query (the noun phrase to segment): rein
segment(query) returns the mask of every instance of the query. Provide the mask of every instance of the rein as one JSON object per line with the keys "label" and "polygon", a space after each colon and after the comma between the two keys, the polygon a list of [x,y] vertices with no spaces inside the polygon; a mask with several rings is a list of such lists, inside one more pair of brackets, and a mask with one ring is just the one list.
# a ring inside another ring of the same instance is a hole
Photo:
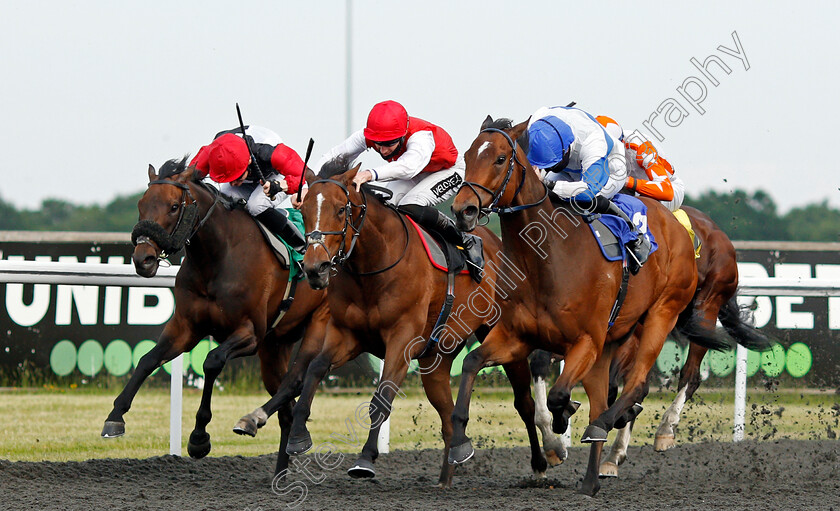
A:
{"label": "rein", "polygon": [[[131,239],[134,246],[144,243],[152,246],[151,241],[155,242],[161,250],[157,257],[159,261],[166,258],[182,249],[185,245],[189,245],[191,239],[206,222],[219,202],[219,193],[213,189],[214,202],[196,226],[196,220],[198,216],[198,207],[197,202],[191,193],[189,186],[179,182],[165,179],[159,179],[154,181],[150,181],[148,186],[155,185],[171,185],[182,189],[180,213],[176,224],[171,233],[167,233],[161,225],[151,220],[140,220],[135,226],[132,232]],[[190,204],[186,203],[189,198]]]}
{"label": "rein", "polygon": [[[517,142],[511,138],[509,134],[500,129],[494,128],[485,128],[479,133],[497,133],[502,135],[507,141],[512,149],[512,154],[509,160],[508,170],[500,188],[496,192],[476,182],[464,181],[461,187],[467,186],[477,197],[481,214],[489,219],[489,214],[494,212],[500,214],[508,214],[516,212],[536,206],[544,202],[548,196],[548,189],[543,183],[543,187],[545,192],[542,198],[536,202],[517,206],[497,207],[499,201],[506,191],[508,185],[512,176],[516,163],[522,168],[522,177],[516,189],[511,202],[519,195],[525,182],[526,176],[526,167],[519,160],[516,153],[517,147]],[[482,198],[479,192],[476,188],[480,189],[491,196],[491,203],[487,206],[482,206]]]}
{"label": "rein", "polygon": [[[357,272],[351,269],[346,263],[355,248],[357,240],[365,221],[367,212],[367,196],[365,192],[365,187],[362,187],[363,204],[356,204],[351,201],[349,191],[343,183],[330,179],[321,179],[311,184],[310,188],[316,184],[323,183],[330,183],[340,187],[344,191],[347,201],[345,208],[345,221],[344,228],[340,231],[312,231],[306,234],[307,248],[313,244],[321,246],[330,258],[331,271],[335,272],[337,266],[341,266],[350,273],[359,276],[369,276],[379,274],[392,269],[404,258],[407,251],[410,239],[408,227],[404,218],[395,210],[402,223],[406,241],[402,254],[395,262],[381,269],[368,272]],[[324,236],[333,235],[341,236],[343,241],[335,255],[331,254],[325,243]],[[348,229],[353,231],[349,250],[344,251]],[[358,224],[354,224],[353,217],[353,208],[359,208]]]}

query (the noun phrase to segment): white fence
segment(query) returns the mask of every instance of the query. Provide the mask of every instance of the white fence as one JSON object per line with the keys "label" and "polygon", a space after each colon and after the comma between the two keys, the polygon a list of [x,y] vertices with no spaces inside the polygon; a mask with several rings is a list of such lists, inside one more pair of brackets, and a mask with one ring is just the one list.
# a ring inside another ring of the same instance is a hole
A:
{"label": "white fence", "polygon": [[[173,287],[179,266],[160,267],[155,277],[144,278],[137,275],[132,264],[106,264],[17,261],[1,260],[0,265],[0,283],[53,284],[154,287]],[[840,296],[840,280],[809,279],[755,278],[742,277],[738,293],[743,296],[812,296],[833,297]],[[181,455],[181,429],[183,366],[182,355],[172,361],[171,372],[170,441],[170,454]],[[738,442],[744,438],[746,400],[747,350],[739,346],[736,352],[736,374],[733,440]],[[380,438],[380,451],[388,452],[388,430],[383,426]]]}

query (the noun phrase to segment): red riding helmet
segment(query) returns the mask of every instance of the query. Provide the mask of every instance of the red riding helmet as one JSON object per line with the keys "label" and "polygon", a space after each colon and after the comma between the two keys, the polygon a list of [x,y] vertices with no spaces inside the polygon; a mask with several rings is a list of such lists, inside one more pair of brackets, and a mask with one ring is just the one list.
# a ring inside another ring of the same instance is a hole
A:
{"label": "red riding helmet", "polygon": [[246,142],[239,136],[229,133],[216,138],[210,145],[208,153],[209,173],[212,180],[219,183],[228,183],[240,178],[247,169],[250,162],[250,154]]}
{"label": "red riding helmet", "polygon": [[389,100],[375,104],[368,116],[367,124],[364,130],[364,137],[371,142],[386,142],[395,140],[404,137],[408,131],[408,124],[409,120],[407,112],[402,105],[394,101]]}

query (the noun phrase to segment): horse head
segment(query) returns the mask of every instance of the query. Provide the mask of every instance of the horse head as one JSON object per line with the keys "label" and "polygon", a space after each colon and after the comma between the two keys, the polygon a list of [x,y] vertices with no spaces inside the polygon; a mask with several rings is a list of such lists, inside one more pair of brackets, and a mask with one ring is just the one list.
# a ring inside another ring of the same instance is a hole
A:
{"label": "horse head", "polygon": [[531,168],[526,157],[528,120],[513,126],[509,119],[502,118],[494,120],[488,115],[482,124],[479,134],[465,154],[465,181],[455,198],[452,208],[459,230],[472,231],[478,224],[480,217],[489,213],[512,205],[520,190],[525,177],[524,170]]}
{"label": "horse head", "polygon": [[158,175],[151,164],[148,169],[149,183],[147,190],[138,202],[139,220],[132,233],[132,241],[135,247],[132,257],[137,273],[144,277],[151,277],[155,275],[159,264],[159,260],[180,250],[191,234],[197,215],[197,204],[190,191],[189,185],[195,174],[195,167],[186,168],[186,156],[180,160],[170,160],[163,164]]}
{"label": "horse head", "polygon": [[363,201],[352,182],[360,168],[360,164],[348,170],[349,162],[343,158],[326,163],[318,176],[309,170],[306,175],[310,188],[301,206],[306,232],[307,248],[303,263],[309,284],[314,289],[325,289],[329,283],[330,272],[345,261],[352,252],[365,212]]}

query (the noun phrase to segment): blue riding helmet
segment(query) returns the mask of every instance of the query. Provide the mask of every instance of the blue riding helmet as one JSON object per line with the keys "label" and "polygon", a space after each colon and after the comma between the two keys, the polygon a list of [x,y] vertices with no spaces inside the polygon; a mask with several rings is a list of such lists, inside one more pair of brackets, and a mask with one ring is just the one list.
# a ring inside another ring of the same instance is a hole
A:
{"label": "blue riding helmet", "polygon": [[549,169],[562,161],[565,154],[575,139],[570,126],[555,116],[548,116],[535,121],[529,128],[529,150],[527,156],[531,164],[542,169]]}

